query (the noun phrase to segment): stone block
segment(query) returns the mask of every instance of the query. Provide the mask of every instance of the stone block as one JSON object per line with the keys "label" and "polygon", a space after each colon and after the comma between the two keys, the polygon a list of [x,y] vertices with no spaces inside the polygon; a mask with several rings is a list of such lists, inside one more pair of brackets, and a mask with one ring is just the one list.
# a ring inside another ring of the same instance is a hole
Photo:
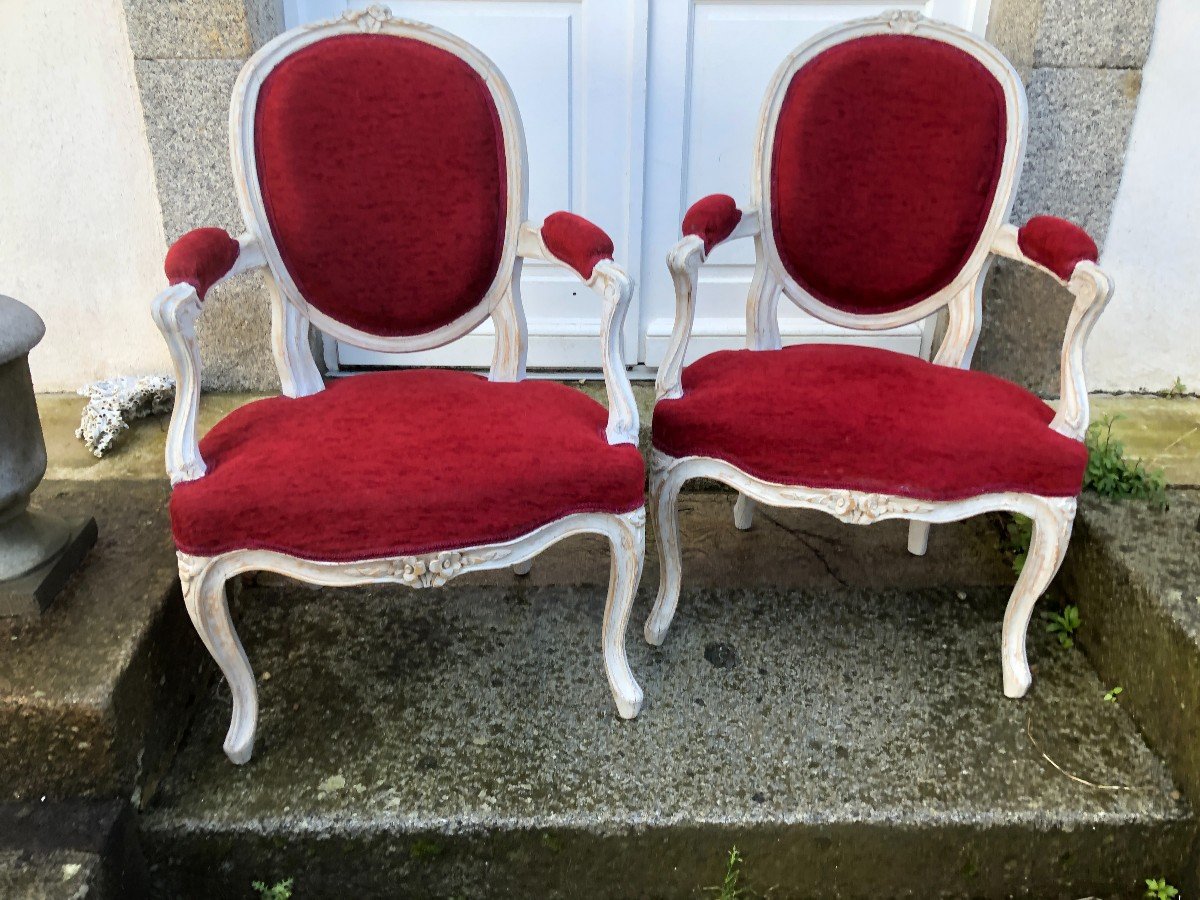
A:
{"label": "stone block", "polygon": [[270,347],[271,324],[270,303],[265,271],[261,270],[243,275],[217,286],[206,297],[203,314],[196,325],[204,368],[201,382],[204,390],[278,393],[280,385]]}
{"label": "stone block", "polygon": [[1158,0],[1125,0],[1119,4],[1106,0],[1039,0],[1041,21],[1033,51],[1034,66],[1139,69],[1145,64],[1150,48]]}
{"label": "stone block", "polygon": [[123,0],[131,48],[136,60],[191,59],[244,59],[283,30],[282,0]]}
{"label": "stone block", "polygon": [[[1140,72],[1120,69],[1036,69],[1029,85],[1030,134],[1025,163],[1011,219],[1017,225],[1040,213],[1062,216],[1084,227],[1101,246],[1106,235],[1121,175],[1140,84]],[[1059,353],[1072,299],[1066,291],[1045,275],[1016,264],[997,263],[985,291],[984,320],[975,367],[1006,377],[1045,395],[1056,396],[1059,388]]]}
{"label": "stone block", "polygon": [[[205,226],[221,226],[236,236],[246,229],[235,195],[228,145],[228,117],[231,91],[242,64],[236,60],[139,61],[136,65],[168,243],[190,229]],[[242,277],[216,287],[206,299],[204,313],[198,324],[204,370],[203,387],[208,390],[278,391],[278,380],[270,353],[269,299],[262,274]]]}
{"label": "stone block", "polygon": [[1020,223],[1037,214],[1058,214],[1078,223],[1101,244],[1106,234],[1123,168],[1123,163],[1141,84],[1140,72],[1098,69],[1065,69],[1037,68],[1028,87],[1030,130],[1026,158],[1013,213],[1013,222]]}

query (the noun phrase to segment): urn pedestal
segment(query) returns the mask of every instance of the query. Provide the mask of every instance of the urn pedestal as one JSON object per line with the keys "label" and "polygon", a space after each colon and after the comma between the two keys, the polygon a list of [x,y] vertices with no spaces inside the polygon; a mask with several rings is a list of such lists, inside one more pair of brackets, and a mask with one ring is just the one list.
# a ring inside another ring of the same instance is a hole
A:
{"label": "urn pedestal", "polygon": [[45,325],[34,311],[14,299],[0,295],[0,616],[33,616],[42,613],[96,541],[96,523],[91,517],[69,520],[28,509],[30,496],[45,475],[46,453],[27,356],[44,336]]}

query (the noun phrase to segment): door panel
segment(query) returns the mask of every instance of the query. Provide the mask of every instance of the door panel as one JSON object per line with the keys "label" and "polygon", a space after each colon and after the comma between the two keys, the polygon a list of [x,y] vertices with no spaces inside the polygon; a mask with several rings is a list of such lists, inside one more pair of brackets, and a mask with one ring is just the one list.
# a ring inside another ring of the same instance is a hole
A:
{"label": "door panel", "polygon": [[[635,34],[641,34],[644,48],[645,20],[636,13],[645,0],[389,0],[393,14],[427,22],[450,31],[478,47],[496,63],[514,91],[525,131],[529,162],[529,219],[537,223],[556,210],[572,210],[594,221],[612,235],[620,261],[635,258],[641,236],[631,232],[631,209],[640,204],[641,121],[644,115],[644,69],[629,64]],[[526,261],[520,288],[530,331],[530,368],[600,367],[600,300],[570,272],[541,261]],[[438,350],[408,354],[384,354],[339,343],[338,360],[342,366],[443,365],[487,368],[492,358],[494,335],[490,319],[468,336]],[[287,0],[287,26],[338,16],[345,8],[370,5],[356,0]],[[635,360],[638,337],[635,323],[626,331],[626,358]],[[635,299],[629,323],[640,321]]]}
{"label": "door panel", "polygon": [[[910,8],[964,27],[984,28],[984,0],[929,0],[925,2],[813,2],[806,0],[657,0],[652,6],[643,283],[641,358],[652,367],[662,362],[673,323],[674,301],[670,277],[661,261],[679,236],[680,222],[690,203],[710,193],[729,193],[742,205],[749,201],[752,154],[762,97],[776,68],[791,51],[817,33],[841,21],[875,15],[894,8]],[[744,239],[717,249],[701,271],[694,334],[703,338],[689,342],[688,361],[715,349],[745,346],[745,300],[754,265],[753,242]],[[785,302],[781,306],[781,333],[785,344],[813,341],[853,341],[915,353],[922,351],[923,328],[920,323],[882,333],[855,332],[827,325]]]}

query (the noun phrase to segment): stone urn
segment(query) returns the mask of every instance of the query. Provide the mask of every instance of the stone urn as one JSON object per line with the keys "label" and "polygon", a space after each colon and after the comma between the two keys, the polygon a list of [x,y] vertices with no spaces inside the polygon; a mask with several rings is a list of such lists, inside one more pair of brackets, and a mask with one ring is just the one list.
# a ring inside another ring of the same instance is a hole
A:
{"label": "stone urn", "polygon": [[28,509],[31,494],[45,475],[47,456],[27,356],[45,334],[45,325],[30,307],[0,294],[0,615],[37,615],[45,609],[96,540],[95,519],[69,520]]}

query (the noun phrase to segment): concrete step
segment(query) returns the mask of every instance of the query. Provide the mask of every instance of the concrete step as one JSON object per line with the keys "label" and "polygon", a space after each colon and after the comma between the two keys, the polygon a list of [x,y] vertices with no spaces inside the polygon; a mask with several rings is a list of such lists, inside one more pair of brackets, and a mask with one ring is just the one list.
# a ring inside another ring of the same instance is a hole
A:
{"label": "concrete step", "polygon": [[524,582],[509,575],[424,593],[390,589],[317,590],[264,581],[238,597],[239,628],[259,677],[263,714],[255,759],[245,767],[230,766],[219,749],[230,711],[225,685],[215,684],[161,787],[140,818],[141,841],[158,895],[175,897],[238,896],[254,880],[295,879],[296,897],[690,897],[721,881],[724,854],[735,844],[746,857],[742,885],[783,897],[1136,897],[1147,876],[1181,879],[1196,830],[1195,816],[1167,770],[1077,650],[1064,650],[1038,627],[1029,642],[1036,683],[1024,701],[1004,699],[1000,688],[999,628],[1011,580],[983,521],[935,529],[929,559],[907,557],[902,524],[853,528],[816,516],[774,511],[746,535],[729,527],[729,497],[688,497],[684,522],[687,582],[676,622],[663,648],[652,649],[639,638],[656,577],[650,564],[629,636],[630,661],[648,700],[638,721],[617,719],[604,680],[598,644],[607,558],[593,542],[564,542]]}
{"label": "concrete step", "polygon": [[[1119,700],[1141,728],[1150,746],[1166,760],[1187,797],[1200,800],[1200,620],[1200,490],[1169,491],[1170,509],[1159,512],[1139,502],[1121,502],[1085,496],[1081,503],[1071,548],[1063,567],[1062,584],[1079,606],[1084,624],[1078,640],[1104,682],[1124,687]],[[1193,881],[1200,890],[1200,852],[1194,855]]]}
{"label": "concrete step", "polygon": [[83,898],[90,900],[134,900],[146,896],[145,867],[130,832],[133,820],[128,804],[120,801],[33,802],[0,805],[0,896],[9,900],[61,900]]}
{"label": "concrete step", "polygon": [[45,481],[34,494],[33,505],[63,515],[95,515],[100,537],[80,569],[41,618],[30,621],[0,618],[0,802],[80,797],[129,799],[173,750],[186,720],[187,709],[198,690],[206,656],[197,642],[180,598],[175,557],[165,510],[168,489],[162,482]]}

